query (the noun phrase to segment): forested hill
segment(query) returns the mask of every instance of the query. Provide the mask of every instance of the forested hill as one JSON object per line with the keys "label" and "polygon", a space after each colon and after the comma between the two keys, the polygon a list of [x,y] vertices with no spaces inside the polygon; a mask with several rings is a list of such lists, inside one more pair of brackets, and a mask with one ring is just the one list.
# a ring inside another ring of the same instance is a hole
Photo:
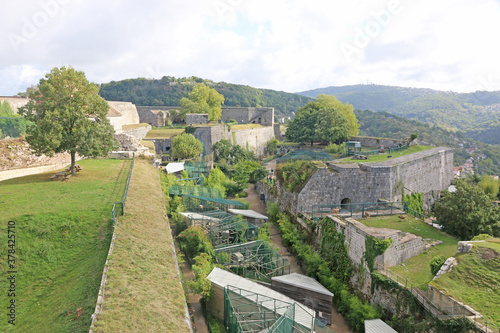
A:
{"label": "forested hill", "polygon": [[474,93],[460,93],[440,91],[429,89],[411,88],[377,85],[354,85],[348,86],[322,88],[299,93],[305,96],[315,97],[319,94],[335,95],[340,101],[350,103],[357,109],[379,111],[384,111],[407,118],[439,126],[449,130],[462,130],[466,136],[488,143],[500,144],[500,136],[497,132],[500,128],[500,91],[490,92],[479,91]]}
{"label": "forested hill", "polygon": [[102,84],[100,87],[100,95],[107,100],[116,101],[128,101],[140,106],[175,106],[179,105],[180,99],[187,96],[195,84],[199,83],[203,83],[208,86],[215,89],[225,97],[224,106],[274,107],[276,115],[286,115],[290,116],[299,108],[305,105],[312,98],[296,94],[264,89],[253,88],[249,86],[212,81],[195,77],[183,78],[168,77],[166,76],[161,79],[147,79],[143,78],[129,79]]}

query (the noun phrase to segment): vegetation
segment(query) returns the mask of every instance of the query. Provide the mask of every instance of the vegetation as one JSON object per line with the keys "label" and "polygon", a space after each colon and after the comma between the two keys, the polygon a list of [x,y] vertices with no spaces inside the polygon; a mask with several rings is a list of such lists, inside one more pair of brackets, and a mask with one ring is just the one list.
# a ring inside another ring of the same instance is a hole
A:
{"label": "vegetation", "polygon": [[435,276],[439,271],[443,264],[445,263],[446,259],[444,256],[440,255],[433,257],[430,263],[430,270],[432,275]]}
{"label": "vegetation", "polygon": [[202,143],[191,134],[184,133],[176,136],[172,139],[172,156],[177,159],[190,159],[199,156],[203,151],[203,147]]}
{"label": "vegetation", "polygon": [[259,180],[267,176],[268,172],[266,168],[258,163],[250,160],[244,160],[237,163],[234,167],[234,171],[233,178],[237,183],[241,185],[245,185],[249,183],[255,183]]}
{"label": "vegetation", "polygon": [[442,226],[444,231],[463,240],[468,240],[477,235],[482,234],[488,234],[496,237],[500,236],[500,207],[495,207],[492,202],[490,197],[478,186],[464,179],[455,182],[456,190],[455,192],[442,191],[442,196],[440,201],[436,202],[433,208],[434,215]]}
{"label": "vegetation", "polygon": [[168,139],[181,134],[185,132],[185,129],[181,128],[157,128],[150,130],[147,134],[145,138],[150,139]]}
{"label": "vegetation", "polygon": [[[7,221],[14,221],[16,225],[16,269],[18,273],[16,281],[16,304],[23,304],[17,308],[17,318],[14,326],[9,324],[4,319],[0,324],[0,332],[89,332],[91,315],[94,311],[103,270],[108,251],[112,233],[111,210],[114,202],[122,200],[127,177],[130,169],[130,161],[116,160],[83,160],[78,162],[86,171],[78,173],[67,182],[50,181],[50,174],[46,173],[1,181],[0,194],[2,201],[0,209],[0,238],[7,240]],[[6,294],[0,298],[0,305],[6,309],[9,299]],[[8,272],[6,256],[0,263],[0,271]],[[1,279],[0,286],[1,290],[7,290],[7,279]],[[1,245],[3,253],[7,253],[7,241]]]}
{"label": "vegetation", "polygon": [[[163,331],[190,332],[185,319],[185,302],[184,293],[179,281],[172,244],[172,237],[166,216],[165,199],[162,193],[158,173],[147,160],[136,159],[129,189],[125,215],[119,218],[116,229],[117,235],[110,263],[106,287],[106,297],[103,310],[97,321],[96,333],[113,332],[142,332]],[[101,283],[99,274],[97,286]],[[50,332],[61,332],[56,329]],[[79,259],[74,262],[79,265]],[[127,319],[123,320],[125,312]],[[91,318],[86,313],[85,318]]]}
{"label": "vegetation", "polygon": [[347,160],[350,163],[356,162],[357,163],[361,162],[362,163],[378,163],[383,162],[389,160],[389,155],[391,159],[404,156],[415,153],[435,148],[435,147],[419,145],[415,145],[405,149],[389,153],[380,154],[376,155],[370,155],[368,160],[353,160],[352,158]]}
{"label": "vegetation", "polygon": [[9,103],[5,101],[3,102],[0,101],[0,139],[7,137],[15,138],[25,134],[26,132],[27,122],[25,118],[20,116],[13,111]]}
{"label": "vegetation", "polygon": [[180,100],[181,109],[180,114],[185,121],[185,114],[208,114],[209,121],[215,121],[221,118],[221,106],[224,102],[224,97],[214,89],[209,87],[202,83],[198,83],[193,87],[192,91],[188,94],[188,98],[184,97]]}
{"label": "vegetation", "polygon": [[26,140],[37,153],[51,156],[55,153],[69,152],[71,156],[71,174],[75,173],[76,154],[88,157],[103,156],[118,146],[113,136],[114,130],[106,117],[109,109],[107,102],[98,95],[98,87],[87,80],[84,73],[71,68],[62,67],[53,69],[39,82],[38,89],[29,94],[30,100],[27,105],[19,109],[19,113],[35,124],[28,127]]}
{"label": "vegetation", "polygon": [[312,146],[314,141],[319,141],[341,143],[350,137],[359,134],[359,125],[353,110],[352,105],[348,104],[344,105],[333,96],[319,95],[316,101],[311,101],[302,108],[298,110],[295,117],[288,126],[286,134],[287,140],[294,142],[310,142]]}
{"label": "vegetation", "polygon": [[408,204],[408,208],[418,213],[423,213],[423,193],[414,192],[410,194],[403,194],[402,199],[403,202],[407,202]]}
{"label": "vegetation", "polygon": [[308,102],[310,98],[296,94],[264,89],[259,89],[248,86],[220,82],[216,83],[210,80],[202,79],[197,77],[179,78],[165,76],[160,79],[147,79],[143,78],[114,81],[100,86],[100,95],[107,100],[124,101],[128,101],[137,105],[152,106],[173,106],[180,105],[180,100],[188,95],[196,84],[202,83],[214,89],[225,97],[224,105],[229,106],[254,107],[274,107],[277,114],[291,115]]}
{"label": "vegetation", "polygon": [[301,160],[297,160],[276,166],[276,174],[278,178],[284,187],[288,189],[289,191],[299,193],[313,174],[314,174],[317,169],[316,165],[313,161]]}
{"label": "vegetation", "polygon": [[453,267],[452,271],[431,282],[434,287],[445,291],[454,298],[469,305],[474,309],[480,312],[484,317],[500,327],[500,291],[498,287],[500,284],[500,276],[498,273],[500,269],[500,239],[491,239],[484,243],[475,244],[471,252],[457,255],[458,265]]}

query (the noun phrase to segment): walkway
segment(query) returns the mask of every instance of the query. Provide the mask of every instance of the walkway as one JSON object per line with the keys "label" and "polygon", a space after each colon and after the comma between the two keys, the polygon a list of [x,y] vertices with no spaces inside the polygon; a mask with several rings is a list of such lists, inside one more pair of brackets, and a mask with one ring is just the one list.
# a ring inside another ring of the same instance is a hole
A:
{"label": "walkway", "polygon": [[[270,228],[271,242],[278,247],[279,254],[289,260],[290,264],[290,273],[296,273],[305,274],[304,270],[298,264],[294,255],[290,253],[284,245],[283,246],[282,238],[277,228],[271,223]],[[267,216],[267,207],[260,199],[259,195],[255,189],[254,185],[250,183],[249,187],[244,191],[248,193],[246,200],[250,202],[250,209]],[[335,306],[332,312],[332,324],[327,327],[337,333],[353,333],[349,326],[343,317],[337,312]]]}

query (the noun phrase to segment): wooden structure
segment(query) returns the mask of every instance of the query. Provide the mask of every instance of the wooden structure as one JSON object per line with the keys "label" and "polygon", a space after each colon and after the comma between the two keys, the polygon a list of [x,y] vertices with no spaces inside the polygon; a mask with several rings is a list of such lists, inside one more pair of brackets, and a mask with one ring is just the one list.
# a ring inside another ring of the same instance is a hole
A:
{"label": "wooden structure", "polygon": [[331,324],[331,319],[333,298],[333,294],[316,280],[307,276],[296,273],[285,275],[272,277],[271,282],[271,288],[274,290],[284,294],[293,299],[316,311],[316,317],[327,324]]}
{"label": "wooden structure", "polygon": [[59,180],[64,181],[71,177],[72,176],[69,172],[69,174],[65,171],[61,171],[63,172],[58,172],[49,178],[52,180]]}

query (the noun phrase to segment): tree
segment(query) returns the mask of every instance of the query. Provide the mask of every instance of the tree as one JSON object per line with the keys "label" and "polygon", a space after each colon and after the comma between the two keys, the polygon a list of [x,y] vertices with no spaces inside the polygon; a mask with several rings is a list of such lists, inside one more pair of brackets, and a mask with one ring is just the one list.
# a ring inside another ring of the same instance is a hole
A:
{"label": "tree", "polygon": [[269,172],[265,168],[258,163],[250,160],[242,160],[235,165],[233,178],[237,183],[241,185],[246,184],[249,182],[254,183],[259,180],[267,176]]}
{"label": "tree", "polygon": [[189,159],[197,156],[203,152],[203,148],[202,143],[191,134],[184,133],[176,136],[172,139],[172,157],[179,159]]}
{"label": "tree", "polygon": [[192,91],[189,94],[189,98],[183,97],[180,102],[181,108],[181,115],[184,120],[187,113],[208,113],[210,121],[218,120],[221,116],[221,106],[224,102],[224,96],[220,94],[214,89],[208,87],[202,83],[199,83],[194,86]]}
{"label": "tree", "polygon": [[490,199],[494,200],[496,199],[499,192],[499,188],[500,182],[496,180],[492,177],[485,174],[483,175],[482,175],[481,179],[478,184],[481,189],[490,197]]}
{"label": "tree", "polygon": [[108,103],[99,96],[97,86],[87,80],[83,71],[77,71],[72,68],[61,67],[52,69],[46,76],[39,81],[38,89],[30,91],[29,96],[30,100],[27,105],[19,109],[19,113],[34,124],[28,126],[26,139],[37,155],[45,154],[52,157],[54,153],[69,152],[71,156],[71,173],[74,174],[75,168],[76,154],[88,157],[103,156],[117,147],[116,141],[113,137],[114,131],[106,117],[109,109]]}
{"label": "tree", "polygon": [[494,206],[489,196],[482,191],[480,187],[463,179],[456,182],[456,192],[443,191],[441,200],[435,203],[433,210],[435,217],[442,226],[444,231],[463,240],[468,240],[477,235],[482,234],[488,234],[496,237],[500,236],[500,208]]}
{"label": "tree", "polygon": [[291,141],[298,142],[310,142],[312,147],[313,141],[341,142],[359,133],[359,124],[354,114],[352,105],[342,103],[332,96],[323,95],[319,95],[315,101],[311,101],[297,111],[295,118],[289,124],[286,134],[286,138]]}

